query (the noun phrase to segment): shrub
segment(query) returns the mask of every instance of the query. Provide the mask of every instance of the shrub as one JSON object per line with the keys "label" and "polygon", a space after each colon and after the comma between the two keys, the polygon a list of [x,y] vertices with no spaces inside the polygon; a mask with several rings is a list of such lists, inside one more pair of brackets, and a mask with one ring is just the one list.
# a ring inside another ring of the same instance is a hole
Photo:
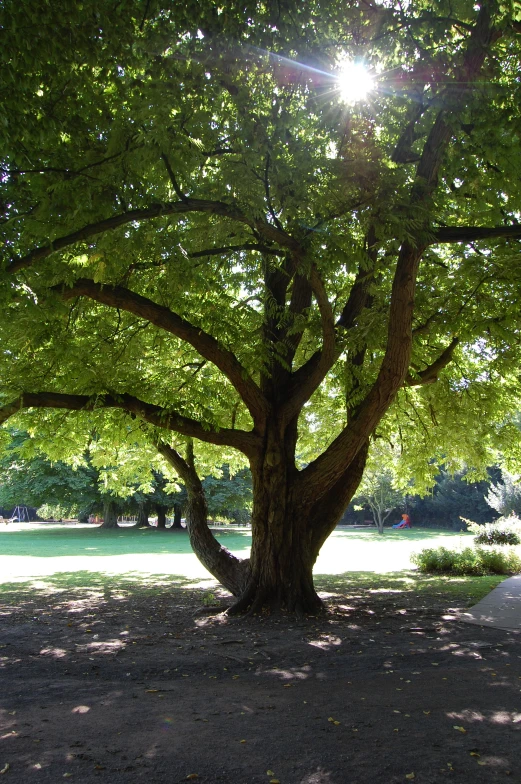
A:
{"label": "shrub", "polygon": [[468,547],[458,551],[449,550],[443,547],[426,549],[411,556],[411,561],[418,566],[419,571],[426,573],[436,573],[460,575],[509,574],[521,572],[521,559],[513,549],[488,549]]}
{"label": "shrub", "polygon": [[507,517],[501,517],[493,523],[482,525],[477,524],[463,518],[462,519],[467,525],[468,529],[475,534],[474,543],[479,544],[492,545],[496,544],[501,545],[517,545],[521,543],[521,520],[514,515]]}

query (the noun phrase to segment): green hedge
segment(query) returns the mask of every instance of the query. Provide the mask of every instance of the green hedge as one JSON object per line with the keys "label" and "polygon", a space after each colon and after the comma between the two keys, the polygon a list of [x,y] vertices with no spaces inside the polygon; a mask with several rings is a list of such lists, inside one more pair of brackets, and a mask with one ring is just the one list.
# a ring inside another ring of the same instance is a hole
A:
{"label": "green hedge", "polygon": [[426,573],[439,573],[459,575],[512,574],[521,572],[521,557],[510,547],[504,549],[469,547],[459,551],[448,550],[444,547],[424,549],[411,557],[412,562],[418,566],[419,571]]}

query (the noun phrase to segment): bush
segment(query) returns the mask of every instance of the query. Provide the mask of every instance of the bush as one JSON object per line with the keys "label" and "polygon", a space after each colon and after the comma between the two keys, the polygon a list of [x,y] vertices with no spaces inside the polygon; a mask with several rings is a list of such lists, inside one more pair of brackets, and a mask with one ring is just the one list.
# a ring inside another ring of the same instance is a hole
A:
{"label": "bush", "polygon": [[411,561],[418,566],[419,571],[426,573],[436,573],[460,575],[509,574],[521,572],[521,559],[514,550],[509,548],[504,550],[494,549],[473,548],[469,547],[459,551],[449,550],[443,547],[426,549],[411,556]]}
{"label": "bush", "polygon": [[482,525],[477,524],[463,518],[462,519],[467,525],[468,530],[475,534],[474,542],[478,545],[480,544],[491,545],[517,545],[521,543],[521,520],[514,515],[507,517],[501,517],[493,523]]}

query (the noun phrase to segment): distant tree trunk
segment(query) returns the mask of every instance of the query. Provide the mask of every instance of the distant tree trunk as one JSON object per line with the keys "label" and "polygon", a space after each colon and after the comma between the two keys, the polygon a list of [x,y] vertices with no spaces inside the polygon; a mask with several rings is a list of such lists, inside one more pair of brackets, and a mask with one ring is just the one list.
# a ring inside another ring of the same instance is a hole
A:
{"label": "distant tree trunk", "polygon": [[138,514],[137,521],[135,527],[140,528],[145,528],[150,527],[149,518],[149,506],[150,506],[148,502],[140,502],[138,505]]}
{"label": "distant tree trunk", "polygon": [[101,527],[102,529],[118,528],[116,506],[115,502],[111,499],[105,499],[103,506],[103,515],[104,521]]}
{"label": "distant tree trunk", "polygon": [[174,514],[173,523],[170,530],[182,530],[181,519],[182,513],[182,509],[181,504],[175,503],[173,508]]}
{"label": "distant tree trunk", "polygon": [[163,506],[158,504],[155,506],[157,515],[157,529],[166,529],[166,508]]}

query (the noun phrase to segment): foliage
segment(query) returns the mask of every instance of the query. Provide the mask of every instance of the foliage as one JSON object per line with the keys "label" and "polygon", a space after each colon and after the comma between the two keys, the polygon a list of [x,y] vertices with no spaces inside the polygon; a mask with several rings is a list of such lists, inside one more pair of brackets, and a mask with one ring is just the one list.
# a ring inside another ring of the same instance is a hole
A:
{"label": "foliage", "polygon": [[44,520],[62,520],[76,513],[77,513],[76,507],[67,507],[56,504],[44,504],[37,509],[38,517]]}
{"label": "foliage", "polygon": [[468,530],[475,534],[474,542],[477,544],[517,545],[521,543],[521,520],[513,514],[508,517],[500,517],[494,523],[485,525],[484,526],[463,518],[467,526]]}
{"label": "foliage", "polygon": [[521,485],[519,481],[519,477],[513,475],[503,468],[501,474],[501,482],[492,483],[486,496],[486,500],[490,507],[491,507],[504,517],[521,514]]}
{"label": "foliage", "polygon": [[217,477],[209,476],[204,479],[203,484],[208,503],[208,510],[211,517],[221,519],[225,518],[241,524],[248,524],[251,518],[252,498],[252,492],[251,473],[245,468],[232,475],[228,466],[224,465],[221,470],[221,475]]}
{"label": "foliage", "polygon": [[[59,460],[51,461],[37,449],[25,432],[14,432],[11,439],[0,456],[0,469],[2,476],[0,484],[0,506],[12,506],[22,503],[40,508],[37,513],[45,519],[57,519],[78,516],[86,520],[91,513],[102,513],[104,504],[109,497],[115,503],[119,512],[129,511],[134,513],[137,504],[145,502],[167,508],[183,498],[178,487],[157,471],[153,471],[145,483],[139,481],[139,476],[134,476],[134,485],[130,484],[132,466],[137,474],[138,469],[130,451],[119,448],[119,454],[126,457],[126,464],[120,467],[112,465],[103,469],[95,467],[101,463],[99,439],[91,443],[89,451],[71,465]],[[116,489],[120,492],[119,498]]]}
{"label": "foliage", "polygon": [[428,548],[411,555],[411,561],[416,564],[421,572],[464,575],[505,574],[521,573],[521,558],[512,548],[498,549],[488,549],[467,547],[461,550],[450,550],[444,547]]}

